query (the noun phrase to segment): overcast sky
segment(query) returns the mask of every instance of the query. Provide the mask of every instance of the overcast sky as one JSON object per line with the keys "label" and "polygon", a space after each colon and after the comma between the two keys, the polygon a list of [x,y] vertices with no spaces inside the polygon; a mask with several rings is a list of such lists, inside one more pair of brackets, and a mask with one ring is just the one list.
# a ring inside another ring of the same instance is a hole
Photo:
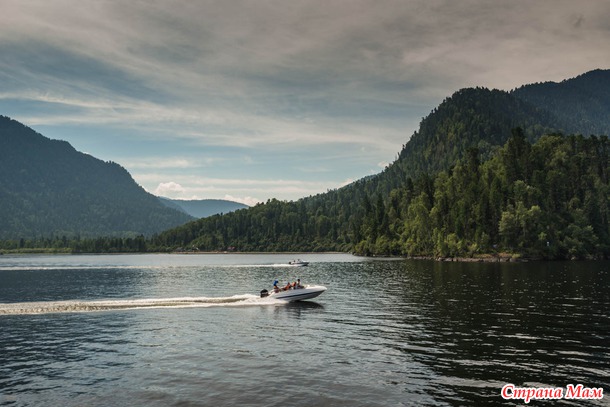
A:
{"label": "overcast sky", "polygon": [[509,90],[526,83],[563,80],[597,68],[610,69],[610,0],[402,0],[176,1],[0,0],[0,114],[19,120],[47,137],[66,140],[80,151],[122,164],[145,189],[158,195],[184,199],[225,198],[250,204],[272,198],[291,200],[332,189],[377,172],[393,160],[426,115],[446,97],[463,87],[480,86]]}

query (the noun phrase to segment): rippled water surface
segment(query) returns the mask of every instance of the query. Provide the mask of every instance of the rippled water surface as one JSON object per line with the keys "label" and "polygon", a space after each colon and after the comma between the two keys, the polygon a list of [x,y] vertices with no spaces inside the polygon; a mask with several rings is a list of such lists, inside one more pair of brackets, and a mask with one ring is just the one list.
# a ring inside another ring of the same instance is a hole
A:
{"label": "rippled water surface", "polygon": [[[500,390],[503,385],[561,387],[574,383],[604,388],[605,398],[597,401],[553,401],[565,405],[608,405],[610,354],[610,266],[609,262],[500,264],[467,264],[396,260],[373,260],[338,254],[302,254],[310,267],[287,267],[291,255],[132,255],[86,256],[0,256],[0,405],[120,406],[124,405],[169,406],[412,406],[523,405],[522,401],[501,399]],[[282,283],[299,277],[306,283],[325,285],[329,290],[314,300],[288,304],[258,297],[257,293],[278,278]],[[529,404],[546,405],[537,399]]]}

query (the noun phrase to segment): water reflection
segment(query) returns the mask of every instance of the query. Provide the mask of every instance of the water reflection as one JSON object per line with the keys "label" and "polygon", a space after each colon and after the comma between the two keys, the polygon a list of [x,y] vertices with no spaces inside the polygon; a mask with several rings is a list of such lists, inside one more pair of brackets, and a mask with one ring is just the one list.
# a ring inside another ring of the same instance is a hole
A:
{"label": "water reflection", "polygon": [[[89,315],[12,317],[6,316],[0,319],[0,341],[2,348],[0,355],[0,392],[11,400],[10,395],[17,395],[20,401],[39,394],[62,390],[65,396],[71,394],[87,393],[90,385],[101,382],[116,381],[120,378],[105,375],[105,369],[125,368],[133,362],[125,350],[132,342],[123,335],[129,329],[128,316],[115,313],[111,318],[106,317],[99,319]],[[72,375],[74,366],[78,366],[79,378],[66,389],[65,384],[67,380],[74,379]]]}
{"label": "water reflection", "polygon": [[[234,307],[141,309],[92,313],[0,316],[0,404],[17,405],[246,405],[259,404],[304,406],[315,405],[384,406],[389,405],[516,405],[499,398],[502,384],[561,386],[579,382],[591,387],[607,386],[610,294],[608,283],[610,263],[465,264],[418,261],[316,261],[298,273],[308,283],[326,285],[329,290],[313,301]],[[10,290],[17,290],[40,302],[39,295],[55,300],[118,298],[129,302],[135,298],[223,297],[256,293],[279,276],[293,278],[282,268],[223,263],[215,256],[213,265],[195,265],[206,257],[189,257],[187,266],[169,265],[154,269],[147,263],[158,259],[153,256],[136,257],[138,268],[111,267],[113,259],[122,264],[127,258],[108,256],[97,269],[18,271],[0,291],[0,298],[24,299]],[[262,256],[260,261],[270,265],[282,262],[279,256]],[[14,271],[3,270],[2,278]]]}
{"label": "water reflection", "polygon": [[[609,302],[607,290],[600,290],[606,271],[580,270],[574,267],[559,267],[555,264],[450,264],[425,261],[415,267],[407,262],[400,273],[387,274],[380,268],[381,275],[395,283],[387,286],[378,304],[386,312],[385,322],[391,321],[391,328],[379,327],[374,332],[387,340],[395,339],[391,345],[438,373],[431,378],[433,385],[428,387],[439,401],[454,397],[461,404],[497,403],[501,386],[506,383],[524,384],[531,383],[560,386],[579,381],[596,388],[607,384],[603,371],[610,363],[607,347],[608,335],[599,332],[610,332],[610,320],[606,312]],[[583,360],[589,367],[585,369],[581,367]]]}
{"label": "water reflection", "polygon": [[284,313],[286,317],[290,320],[296,320],[308,317],[317,313],[325,312],[325,306],[317,302],[309,301],[300,301],[298,302],[292,302],[282,306],[275,307],[276,314]]}

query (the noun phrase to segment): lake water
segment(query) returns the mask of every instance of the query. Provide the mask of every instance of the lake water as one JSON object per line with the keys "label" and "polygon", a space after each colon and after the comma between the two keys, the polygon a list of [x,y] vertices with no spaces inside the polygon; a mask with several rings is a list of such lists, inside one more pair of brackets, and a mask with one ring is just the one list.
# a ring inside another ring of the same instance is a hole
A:
{"label": "lake water", "polygon": [[[206,255],[0,256],[0,405],[123,406],[429,406],[524,405],[522,400],[504,400],[499,392],[506,383],[527,387],[564,387],[572,383],[605,390],[603,400],[554,400],[553,405],[610,405],[610,262],[569,262],[509,264],[477,264],[365,259],[342,254],[304,254],[298,256],[312,263],[306,268],[287,267],[293,255],[229,255]],[[329,290],[314,300],[287,304],[258,297],[259,290],[270,287],[275,278],[283,282],[299,277],[306,283],[326,285]],[[546,405],[552,402],[533,399],[529,405]]]}

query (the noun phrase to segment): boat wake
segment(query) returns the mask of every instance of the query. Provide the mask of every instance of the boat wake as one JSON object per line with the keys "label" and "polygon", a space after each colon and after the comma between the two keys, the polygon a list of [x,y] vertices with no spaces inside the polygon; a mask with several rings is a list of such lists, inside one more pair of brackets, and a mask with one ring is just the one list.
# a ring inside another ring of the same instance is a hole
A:
{"label": "boat wake", "polygon": [[[141,266],[116,266],[80,265],[76,266],[68,265],[59,265],[37,266],[12,266],[0,266],[0,271],[53,271],[76,270],[103,270],[140,269],[145,268]],[[146,269],[160,269],[163,267],[155,266],[146,267]]]}
{"label": "boat wake", "polygon": [[245,294],[228,297],[196,297],[153,299],[113,300],[89,301],[56,301],[9,303],[0,303],[0,315],[26,315],[60,313],[97,312],[106,311],[172,308],[187,308],[230,307],[237,307],[269,305],[283,305],[287,302],[271,298],[261,298],[256,295]]}
{"label": "boat wake", "polygon": [[[171,266],[135,266],[113,265],[47,265],[43,266],[31,265],[24,266],[0,265],[0,271],[53,271],[76,270],[121,270],[125,269],[142,270],[162,270],[172,268]],[[246,264],[224,265],[192,266],[185,266],[187,267],[199,269],[206,268],[222,268],[226,269],[243,268],[251,269],[258,268],[287,268],[298,267],[287,263],[277,263],[275,264]]]}
{"label": "boat wake", "polygon": [[297,266],[292,264],[286,263],[276,263],[272,264],[247,264],[231,265],[227,265],[221,266],[219,267],[230,268],[288,268],[297,267]]}

